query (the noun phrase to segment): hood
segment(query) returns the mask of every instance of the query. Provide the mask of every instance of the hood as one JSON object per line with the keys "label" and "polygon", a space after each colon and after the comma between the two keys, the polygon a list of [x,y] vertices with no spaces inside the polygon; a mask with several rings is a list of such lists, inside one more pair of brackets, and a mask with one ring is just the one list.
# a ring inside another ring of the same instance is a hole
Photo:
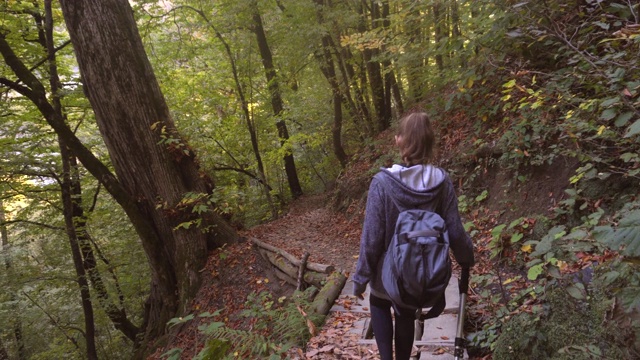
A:
{"label": "hood", "polygon": [[386,191],[399,209],[420,208],[427,204],[431,204],[438,199],[442,189],[442,185],[447,177],[447,173],[443,170],[437,167],[430,165],[415,165],[410,167],[406,167],[399,165],[394,165],[390,168],[382,168],[376,177],[383,185]]}

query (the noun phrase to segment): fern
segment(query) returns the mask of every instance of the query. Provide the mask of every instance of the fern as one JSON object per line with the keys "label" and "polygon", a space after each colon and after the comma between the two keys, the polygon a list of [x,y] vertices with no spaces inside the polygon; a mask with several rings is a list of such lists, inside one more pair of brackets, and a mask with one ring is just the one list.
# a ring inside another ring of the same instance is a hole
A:
{"label": "fern", "polygon": [[[283,347],[272,341],[270,337],[250,331],[231,329],[227,327],[222,327],[213,332],[213,337],[219,339],[223,339],[231,343],[234,353],[247,356],[251,355],[251,357],[259,356],[262,357],[275,353],[279,353],[283,351]],[[208,342],[206,348],[211,347]]]}
{"label": "fern", "polygon": [[216,322],[214,326],[201,326],[201,332],[205,327],[210,338],[205,347],[198,356],[198,360],[225,359],[221,355],[232,351],[234,355],[249,358],[271,358],[278,359],[290,348],[295,345],[304,345],[315,330],[315,324],[321,323],[322,315],[308,315],[304,309],[309,308],[308,293],[296,293],[293,298],[288,301],[284,298],[279,299],[277,303],[284,303],[278,307],[268,292],[262,292],[258,294],[252,294],[248,297],[246,310],[242,313],[244,317],[255,319],[254,331],[231,329]]}

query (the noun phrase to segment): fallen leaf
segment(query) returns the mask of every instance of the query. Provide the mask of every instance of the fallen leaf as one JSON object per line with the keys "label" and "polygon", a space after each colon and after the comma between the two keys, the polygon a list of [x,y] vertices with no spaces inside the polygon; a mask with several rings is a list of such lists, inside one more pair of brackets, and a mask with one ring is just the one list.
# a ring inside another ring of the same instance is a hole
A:
{"label": "fallen leaf", "polygon": [[328,352],[334,349],[335,347],[335,345],[327,345],[318,350],[323,353]]}

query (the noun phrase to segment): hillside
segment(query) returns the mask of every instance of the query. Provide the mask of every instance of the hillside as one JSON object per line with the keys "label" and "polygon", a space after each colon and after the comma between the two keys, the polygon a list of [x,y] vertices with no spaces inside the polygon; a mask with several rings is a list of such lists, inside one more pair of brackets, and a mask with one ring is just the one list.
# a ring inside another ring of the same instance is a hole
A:
{"label": "hillside", "polygon": [[[257,226],[244,232],[245,239],[256,238],[301,257],[304,252],[310,252],[309,261],[333,265],[347,273],[355,269],[368,182],[375,170],[389,162],[396,154],[390,140],[393,134],[389,131],[382,134],[376,144],[359,153],[339,179],[333,191],[321,194],[304,196],[291,204],[285,214],[277,220]],[[526,182],[513,182],[513,174],[498,166],[482,166],[487,159],[479,158],[469,151],[468,141],[462,141],[464,125],[457,128],[448,127],[439,146],[438,164],[456,164],[449,170],[457,184],[471,184],[459,191],[460,199],[474,199],[486,190],[486,199],[461,201],[464,221],[474,222],[473,239],[476,247],[477,265],[473,271],[475,277],[489,276],[496,268],[489,258],[492,228],[499,223],[509,222],[523,216],[533,219],[535,215],[546,215],[564,198],[564,190],[575,168],[574,164],[567,160],[544,166],[527,168],[521,172],[531,179]],[[274,276],[271,265],[262,258],[250,241],[245,240],[239,244],[211,253],[205,273],[205,283],[192,307],[193,313],[214,312],[223,309],[216,318],[224,319],[228,326],[243,329],[251,328],[251,320],[238,315],[248,306],[246,302],[251,293],[270,292],[273,299],[291,295],[294,289]],[[205,345],[205,339],[196,327],[206,319],[196,319],[182,325],[179,332],[173,334],[168,345],[159,350],[154,358],[174,348],[184,349],[183,358],[191,358]],[[470,296],[468,330],[477,331],[490,314],[485,306],[477,306],[482,301],[478,294],[483,291],[481,284],[472,284],[473,291]],[[340,336],[336,336],[335,324],[325,324],[318,335],[310,340],[310,344],[334,343],[340,345]],[[467,169],[481,165],[483,170],[476,174]],[[512,273],[518,269],[506,268],[500,272]],[[471,174],[477,175],[470,181]]]}

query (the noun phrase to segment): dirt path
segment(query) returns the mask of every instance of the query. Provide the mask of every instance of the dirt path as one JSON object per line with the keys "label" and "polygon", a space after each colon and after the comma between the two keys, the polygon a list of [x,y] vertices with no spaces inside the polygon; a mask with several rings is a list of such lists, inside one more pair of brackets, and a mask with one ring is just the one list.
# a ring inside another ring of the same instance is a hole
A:
{"label": "dirt path", "polygon": [[360,240],[362,210],[349,209],[346,214],[335,212],[325,205],[326,199],[326,194],[311,196],[306,196],[296,201],[291,207],[286,215],[274,221],[256,227],[241,234],[246,237],[252,237],[285,250],[301,259],[305,251],[310,253],[309,261],[323,264],[334,265],[336,268],[350,273],[355,270]]}

